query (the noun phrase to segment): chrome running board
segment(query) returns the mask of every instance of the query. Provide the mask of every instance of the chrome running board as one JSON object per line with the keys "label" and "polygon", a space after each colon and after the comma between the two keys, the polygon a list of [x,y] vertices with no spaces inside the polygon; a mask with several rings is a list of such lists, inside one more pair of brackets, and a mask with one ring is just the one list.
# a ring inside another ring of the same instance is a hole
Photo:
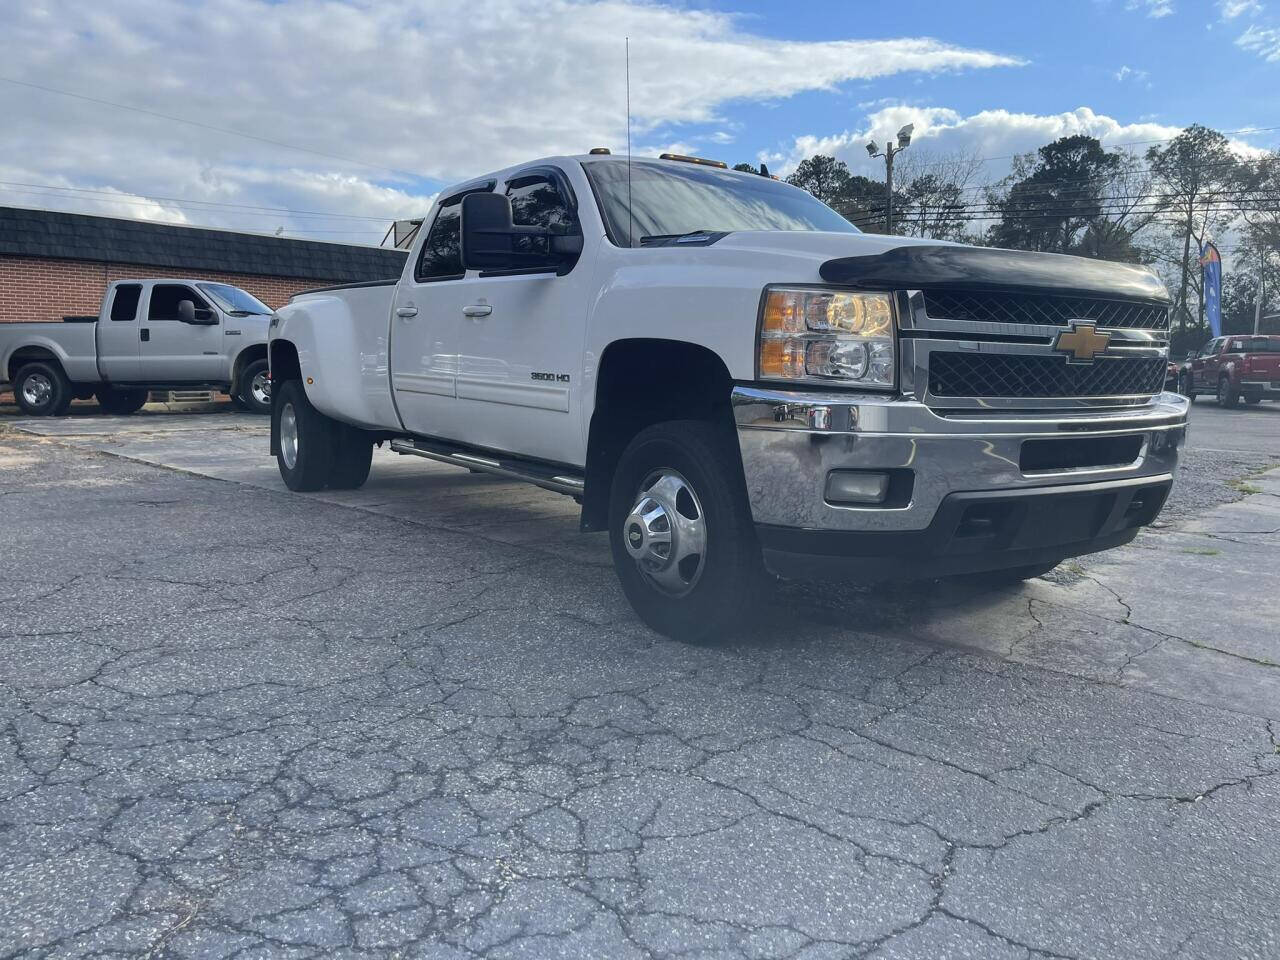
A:
{"label": "chrome running board", "polygon": [[564,468],[538,462],[514,459],[502,459],[471,453],[452,444],[422,440],[395,439],[391,441],[390,448],[399,454],[416,456],[505,478],[529,483],[542,488],[577,498],[583,494],[584,482],[582,477]]}

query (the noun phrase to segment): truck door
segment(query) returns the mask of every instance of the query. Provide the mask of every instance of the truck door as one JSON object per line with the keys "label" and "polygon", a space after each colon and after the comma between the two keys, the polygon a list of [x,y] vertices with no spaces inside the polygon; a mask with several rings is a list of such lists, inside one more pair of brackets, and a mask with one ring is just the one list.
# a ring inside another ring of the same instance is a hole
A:
{"label": "truck door", "polygon": [[[465,190],[438,202],[433,218],[422,226],[422,236],[412,262],[397,286],[390,321],[389,345],[392,389],[399,415],[407,430],[425,436],[457,438],[455,397],[457,364],[457,335],[464,306],[474,298],[472,290],[476,281],[463,270],[461,258],[460,214],[462,197],[475,190]],[[490,184],[478,189],[489,190]]]}
{"label": "truck door", "polygon": [[[461,309],[457,387],[459,418],[469,443],[564,463],[580,464],[584,456],[580,420],[572,414],[576,391],[581,391],[583,332],[592,278],[588,263],[566,263],[568,271],[477,276]],[[502,187],[511,199],[514,224],[561,228],[570,233],[580,230],[574,193],[563,173],[556,168],[542,167],[523,170]],[[546,242],[540,238],[529,238],[529,242]]]}
{"label": "truck door", "polygon": [[[211,383],[220,381],[224,364],[222,354],[223,344],[222,319],[220,313],[190,285],[177,283],[156,283],[151,288],[147,311],[140,325],[140,383]],[[216,321],[210,324],[185,324],[178,317],[178,303],[183,300],[192,300],[198,316],[211,317]]]}
{"label": "truck door", "polygon": [[140,339],[138,317],[142,287],[141,283],[118,283],[107,292],[104,308],[97,326],[97,349],[99,374],[105,380],[119,382],[135,381],[139,379]]}

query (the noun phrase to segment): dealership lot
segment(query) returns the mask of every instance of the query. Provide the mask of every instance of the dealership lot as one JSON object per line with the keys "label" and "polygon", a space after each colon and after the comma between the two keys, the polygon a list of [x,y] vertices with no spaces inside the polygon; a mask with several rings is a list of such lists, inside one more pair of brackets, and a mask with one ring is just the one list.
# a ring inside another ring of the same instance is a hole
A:
{"label": "dealership lot", "polygon": [[300,956],[354,952],[430,957],[1275,956],[1280,946],[1280,650],[1280,471],[1280,404],[1227,412],[1201,402],[1193,408],[1190,444],[1178,488],[1161,524],[1122,550],[1064,565],[1047,579],[1001,591],[961,584],[907,585],[873,591],[818,585],[779,587],[757,632],[717,647],[687,647],[652,635],[635,621],[616,586],[603,536],[577,534],[574,503],[556,495],[380,452],[363,490],[319,495],[287,495],[266,449],[264,420],[221,412],[9,422],[0,435],[0,511],[7,549],[0,560],[0,663],[0,955],[144,954],[205,957],[291,947]]}

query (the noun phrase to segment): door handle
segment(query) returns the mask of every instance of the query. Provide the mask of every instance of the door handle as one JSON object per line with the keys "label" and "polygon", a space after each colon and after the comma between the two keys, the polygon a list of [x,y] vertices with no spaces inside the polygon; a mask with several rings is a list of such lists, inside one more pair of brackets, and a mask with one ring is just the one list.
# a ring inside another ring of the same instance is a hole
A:
{"label": "door handle", "polygon": [[396,315],[403,319],[409,319],[415,317],[418,312],[416,307],[410,306],[396,307]]}
{"label": "door handle", "polygon": [[149,342],[150,338],[150,332],[149,328],[144,328],[140,330],[140,340],[143,342]]}
{"label": "door handle", "polygon": [[464,316],[472,318],[481,318],[489,316],[492,312],[492,306],[485,304],[474,304],[463,307],[463,312]]}

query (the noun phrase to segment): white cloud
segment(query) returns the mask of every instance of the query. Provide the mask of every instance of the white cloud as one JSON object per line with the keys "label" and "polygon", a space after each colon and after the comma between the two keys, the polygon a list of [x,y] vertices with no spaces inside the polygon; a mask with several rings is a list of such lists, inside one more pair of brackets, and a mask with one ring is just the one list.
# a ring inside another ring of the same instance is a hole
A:
{"label": "white cloud", "polygon": [[1147,71],[1123,65],[1115,74],[1115,79],[1119,82],[1133,81],[1139,83],[1146,83],[1149,88],[1149,75]]}
{"label": "white cloud", "polygon": [[[995,180],[1007,172],[1011,156],[1031,151],[1062,137],[1080,134],[1093,136],[1112,148],[1127,143],[1140,152],[1155,141],[1165,141],[1177,135],[1183,128],[1154,122],[1125,123],[1085,107],[1059,114],[1039,115],[989,109],[966,117],[953,109],[938,107],[900,106],[883,109],[868,116],[863,127],[827,136],[802,136],[783,149],[763,156],[775,173],[790,173],[802,159],[815,154],[833,155],[845,161],[853,172],[883,180],[883,161],[869,159],[863,144],[872,139],[882,144],[908,122],[915,125],[911,150],[939,153],[968,152],[987,159],[980,178],[984,180]],[[1233,146],[1244,155],[1256,156],[1264,152],[1235,139]]]}
{"label": "white cloud", "polygon": [[1219,0],[1220,13],[1223,20],[1232,20],[1246,13],[1253,15],[1259,13],[1263,8],[1259,0]]}
{"label": "white cloud", "polygon": [[[359,0],[214,0],[196,7],[182,0],[120,0],[96,5],[52,0],[13,7],[0,34],[0,74],[368,163],[331,160],[142,114],[0,83],[0,157],[29,159],[22,177],[148,195],[395,216],[421,214],[435,185],[533,157],[625,143],[623,38],[631,36],[631,102],[636,137],[643,141],[723,141],[724,111],[737,101],[770,101],[878,77],[1019,65],[1017,57],[920,38],[787,42],[749,32],[735,17],[649,0],[436,0]],[[277,227],[271,213],[193,212],[191,218],[226,225]],[[352,223],[294,218],[290,228],[353,229]],[[0,190],[0,202],[19,199]]]}
{"label": "white cloud", "polygon": [[1174,7],[1173,0],[1128,0],[1127,9],[1132,10],[1144,10],[1148,17],[1157,19],[1169,16],[1174,13]]}
{"label": "white cloud", "polygon": [[1235,41],[1236,45],[1243,49],[1253,52],[1268,62],[1280,62],[1280,28],[1261,28],[1251,24]]}

